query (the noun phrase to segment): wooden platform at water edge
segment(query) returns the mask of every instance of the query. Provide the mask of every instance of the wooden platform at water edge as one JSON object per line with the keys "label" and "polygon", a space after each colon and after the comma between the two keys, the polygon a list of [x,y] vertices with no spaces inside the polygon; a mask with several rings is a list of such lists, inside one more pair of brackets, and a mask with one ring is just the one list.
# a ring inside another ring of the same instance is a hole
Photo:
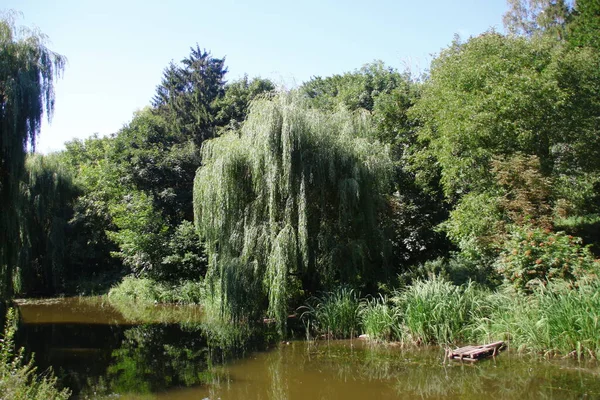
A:
{"label": "wooden platform at water edge", "polygon": [[449,359],[474,362],[487,357],[491,356],[495,357],[499,351],[504,345],[503,340],[498,342],[492,343],[484,345],[470,346],[463,347],[453,350],[449,349],[447,353]]}

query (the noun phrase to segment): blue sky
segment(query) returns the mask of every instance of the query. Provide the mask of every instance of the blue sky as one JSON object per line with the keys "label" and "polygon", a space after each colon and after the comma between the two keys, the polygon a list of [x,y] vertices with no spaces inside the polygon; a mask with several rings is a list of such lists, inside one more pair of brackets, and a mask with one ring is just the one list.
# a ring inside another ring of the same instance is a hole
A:
{"label": "blue sky", "polygon": [[131,119],[133,112],[149,104],[164,69],[171,60],[178,61],[189,55],[189,48],[197,43],[217,57],[226,57],[229,81],[245,75],[266,77],[288,87],[301,83],[313,76],[325,76],[354,70],[373,60],[383,60],[387,65],[403,70],[407,67],[416,72],[427,69],[433,56],[452,41],[454,34],[460,34],[463,38],[483,32],[491,27],[502,31],[502,15],[506,10],[506,0],[453,0],[406,1],[402,0],[340,1],[315,0],[293,1],[223,1],[87,0],[3,0],[1,8],[18,10],[24,14],[17,24],[38,28],[49,36],[51,49],[66,56],[69,61],[63,77],[57,82],[55,114],[51,124],[45,123],[38,141],[37,151],[46,152],[62,149],[64,142],[76,137],[84,138],[96,133],[103,135],[115,132]]}

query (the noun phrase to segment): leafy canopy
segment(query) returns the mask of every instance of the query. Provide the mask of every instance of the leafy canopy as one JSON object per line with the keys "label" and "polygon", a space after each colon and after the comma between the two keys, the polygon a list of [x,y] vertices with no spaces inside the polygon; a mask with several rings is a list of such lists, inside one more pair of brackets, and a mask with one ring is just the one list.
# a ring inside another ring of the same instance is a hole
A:
{"label": "leafy canopy", "polygon": [[373,281],[382,271],[385,250],[383,236],[379,226],[378,213],[390,188],[392,165],[388,147],[372,140],[372,124],[365,114],[348,112],[326,113],[310,108],[296,93],[280,95],[255,102],[240,132],[231,132],[205,144],[202,151],[203,165],[197,172],[194,190],[195,222],[201,236],[205,239],[209,260],[208,278],[214,293],[222,296],[226,311],[234,318],[243,318],[266,309],[281,324],[285,323],[289,301],[297,290],[313,291],[338,282],[363,283]]}
{"label": "leafy canopy", "polygon": [[49,50],[46,46],[46,36],[36,31],[16,27],[13,13],[0,19],[0,206],[0,290],[0,297],[9,297],[12,293],[11,280],[19,246],[18,223],[15,207],[19,202],[19,180],[23,172],[27,145],[35,146],[35,139],[39,133],[44,112],[51,117],[54,105],[54,79],[63,69],[66,61],[64,57]]}

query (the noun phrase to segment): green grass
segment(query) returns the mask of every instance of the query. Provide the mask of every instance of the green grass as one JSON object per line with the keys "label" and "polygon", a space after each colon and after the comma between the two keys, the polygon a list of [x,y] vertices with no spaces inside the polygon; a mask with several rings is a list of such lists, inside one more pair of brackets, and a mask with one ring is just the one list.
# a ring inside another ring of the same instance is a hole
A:
{"label": "green grass", "polygon": [[298,308],[301,313],[301,318],[307,330],[307,337],[311,334],[325,335],[329,338],[341,339],[346,338],[351,338],[357,336],[360,331],[359,300],[357,293],[352,289],[345,287],[341,287],[331,292],[326,292],[321,295],[310,298],[305,306]]}
{"label": "green grass", "polygon": [[595,283],[584,283],[573,289],[561,283],[539,288],[530,296],[518,295],[510,292],[500,293],[489,299],[491,312],[488,318],[480,320],[480,330],[484,336],[493,340],[509,340],[512,347],[522,351],[528,351],[550,355],[559,354],[597,358],[600,354],[600,286]]}
{"label": "green grass", "polygon": [[0,399],[5,400],[64,400],[68,399],[71,393],[68,389],[61,390],[57,389],[57,380],[51,371],[47,371],[39,375],[36,368],[33,364],[33,358],[28,362],[25,361],[24,348],[15,349],[14,337],[16,330],[16,325],[17,317],[14,309],[10,308],[8,312],[3,338],[0,342]]}
{"label": "green grass", "polygon": [[200,304],[203,298],[204,286],[202,282],[187,281],[177,284],[169,284],[157,281],[147,278],[138,278],[131,276],[127,276],[117,285],[112,288],[108,293],[109,299],[124,302],[130,301],[144,303],[169,303],[192,304]]}
{"label": "green grass", "polygon": [[401,319],[402,317],[401,310],[389,301],[387,297],[381,295],[378,297],[369,297],[360,301],[359,314],[361,321],[362,328],[363,333],[367,334],[370,340],[377,341],[397,341],[402,339]]}
{"label": "green grass", "polygon": [[433,277],[428,280],[419,280],[404,290],[395,294],[394,300],[402,312],[403,316],[402,327],[406,339],[416,344],[449,344],[469,340],[472,336],[471,324],[485,298],[485,292],[478,289],[472,284],[457,286],[438,277]]}

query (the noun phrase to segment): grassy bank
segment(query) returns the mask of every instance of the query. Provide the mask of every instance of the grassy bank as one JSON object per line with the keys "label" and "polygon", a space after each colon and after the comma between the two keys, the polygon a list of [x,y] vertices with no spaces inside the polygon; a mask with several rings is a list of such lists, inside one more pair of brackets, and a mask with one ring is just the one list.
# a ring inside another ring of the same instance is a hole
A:
{"label": "grassy bank", "polygon": [[[365,333],[373,342],[398,342],[422,345],[451,345],[468,342],[489,342],[505,339],[513,349],[549,355],[559,354],[595,358],[600,357],[600,323],[597,316],[600,309],[600,285],[594,280],[581,280],[576,286],[559,281],[535,288],[530,292],[517,291],[512,285],[502,286],[494,292],[471,284],[457,285],[436,276],[426,280],[418,280],[403,289],[393,291],[387,297],[383,295],[360,297],[357,291],[344,287],[309,298],[297,311],[304,326],[308,338],[329,338],[334,339],[353,338]],[[209,297],[200,283],[187,282],[177,285],[169,285],[148,280],[128,277],[109,292],[109,301],[126,304],[132,301],[143,303],[200,303],[204,309],[204,323],[213,338],[229,347],[239,347],[251,337],[256,336],[255,321],[239,321],[236,325],[223,313],[220,296]]]}
{"label": "grassy bank", "polygon": [[138,278],[131,276],[127,276],[117,285],[111,288],[108,294],[109,299],[119,301],[133,301],[143,303],[169,303],[192,304],[198,304],[202,303],[204,289],[202,282],[186,281],[178,283],[170,283],[160,282],[147,278]]}
{"label": "grassy bank", "polygon": [[[510,287],[503,287],[494,292],[469,284],[458,286],[438,278],[418,281],[402,290],[395,290],[392,296],[367,297],[349,296],[346,288],[319,298],[319,303],[300,308],[307,332],[310,337],[328,336],[338,338],[347,338],[363,332],[372,341],[394,341],[413,344],[451,345],[468,342],[490,342],[500,340],[506,340],[511,347],[523,352],[534,352],[546,355],[557,354],[598,358],[600,354],[600,323],[598,317],[600,306],[600,288],[597,282],[582,282],[575,287],[557,283],[538,288],[530,294],[519,293]],[[347,310],[356,310],[355,315]]]}

